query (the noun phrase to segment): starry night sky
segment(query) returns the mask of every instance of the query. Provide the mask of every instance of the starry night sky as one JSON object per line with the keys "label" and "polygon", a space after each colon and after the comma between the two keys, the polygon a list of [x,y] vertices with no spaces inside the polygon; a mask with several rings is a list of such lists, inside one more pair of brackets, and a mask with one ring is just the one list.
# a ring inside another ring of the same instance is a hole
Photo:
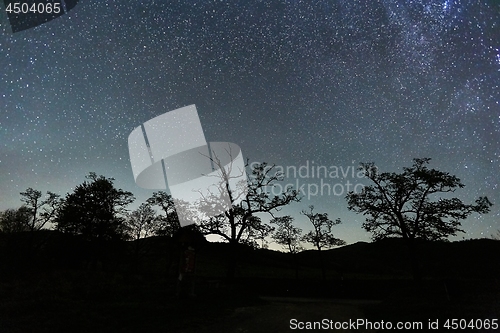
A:
{"label": "starry night sky", "polygon": [[[495,1],[399,1],[395,0],[365,1],[300,1],[117,1],[83,0],[69,13],[36,28],[12,34],[2,6],[0,39],[0,210],[21,206],[19,193],[29,187],[64,195],[82,182],[90,170],[116,179],[116,185],[135,194],[138,200],[129,208],[135,208],[153,193],[135,186],[128,155],[127,138],[133,129],[151,118],[183,106],[196,104],[207,141],[225,141],[237,143],[250,161],[264,161],[283,166],[323,165],[351,168],[361,162],[375,162],[381,171],[399,171],[416,157],[432,157],[430,166],[457,175],[467,186],[455,194],[469,204],[478,196],[487,195],[494,204],[491,213],[482,217],[475,215],[463,222],[466,238],[488,237],[500,227],[500,4]],[[301,228],[309,229],[308,220],[297,213],[314,203],[317,212],[328,212],[331,218],[341,217],[343,224],[336,227],[337,236],[350,243],[370,238],[361,228],[363,217],[348,211],[344,195],[317,195],[285,208],[280,214],[292,214]],[[332,185],[366,181],[349,176],[345,179],[322,179]],[[298,179],[301,184],[319,183],[320,179]]]}

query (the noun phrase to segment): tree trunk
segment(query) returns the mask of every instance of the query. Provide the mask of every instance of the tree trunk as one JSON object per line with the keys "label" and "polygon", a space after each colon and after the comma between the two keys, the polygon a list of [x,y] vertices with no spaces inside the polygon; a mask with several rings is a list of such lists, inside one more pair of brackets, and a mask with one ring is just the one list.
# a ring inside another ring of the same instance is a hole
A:
{"label": "tree trunk", "polygon": [[295,266],[295,279],[298,279],[299,267],[298,262],[297,253],[292,253],[294,266]]}
{"label": "tree trunk", "polygon": [[322,279],[325,280],[326,280],[326,271],[324,263],[324,260],[322,252],[320,248],[318,248],[318,252],[320,260],[320,264],[322,273]]}
{"label": "tree trunk", "polygon": [[406,243],[407,243],[407,247],[409,255],[410,263],[411,265],[413,278],[416,283],[419,284],[422,278],[420,268],[417,252],[417,247],[414,240],[412,239],[408,239]]}
{"label": "tree trunk", "polygon": [[238,256],[239,247],[237,242],[235,241],[230,241],[229,251],[228,258],[228,266],[226,275],[228,282],[233,282],[235,278],[236,274],[236,271]]}

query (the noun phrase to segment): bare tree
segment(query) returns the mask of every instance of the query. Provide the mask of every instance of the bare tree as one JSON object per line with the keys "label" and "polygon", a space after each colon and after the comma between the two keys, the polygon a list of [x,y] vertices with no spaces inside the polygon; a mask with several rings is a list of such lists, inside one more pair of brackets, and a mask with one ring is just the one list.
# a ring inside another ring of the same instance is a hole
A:
{"label": "bare tree", "polygon": [[[298,192],[288,187],[283,193],[274,196],[268,189],[283,179],[283,175],[276,171],[273,166],[268,166],[267,163],[260,163],[254,166],[252,172],[252,176],[248,177],[248,190],[240,204],[234,206],[223,213],[213,218],[201,221],[200,226],[205,233],[218,235],[231,243],[238,243],[242,238],[246,231],[252,228],[257,229],[262,229],[261,225],[262,221],[255,218],[255,213],[268,213],[273,217],[273,213],[279,211],[281,207],[285,206],[294,201],[299,201]],[[208,205],[213,205],[220,200],[216,198],[211,197],[205,199],[201,204]],[[229,177],[227,172],[222,171],[221,178],[226,185],[229,181]],[[236,201],[231,190],[227,191],[232,203]]]}
{"label": "bare tree", "polygon": [[47,197],[43,200],[41,191],[35,190],[32,188],[28,188],[25,192],[21,192],[21,200],[31,216],[28,225],[30,231],[34,231],[42,229],[46,224],[53,221],[61,204],[60,196],[49,191],[47,193]]}
{"label": "bare tree", "polygon": [[125,228],[128,235],[133,240],[134,262],[134,269],[139,271],[141,254],[147,253],[148,249],[148,243],[142,242],[141,239],[153,236],[159,227],[159,217],[149,203],[142,203],[138,208],[130,213],[125,219]]}
{"label": "bare tree", "polygon": [[[223,213],[216,216],[203,219],[199,222],[200,230],[205,234],[211,234],[220,236],[230,244],[232,249],[228,270],[228,278],[234,278],[236,265],[236,256],[238,244],[248,242],[249,238],[244,236],[264,238],[272,232],[272,228],[264,224],[255,214],[260,213],[267,213],[274,217],[274,213],[280,210],[280,208],[300,199],[297,191],[289,187],[279,194],[275,195],[269,190],[284,178],[282,173],[276,171],[275,166],[270,166],[266,163],[254,163],[250,174],[245,183],[239,182],[234,190],[229,184],[234,184],[234,179],[240,178],[244,170],[233,170],[233,164],[224,165],[215,152],[211,153],[210,159],[218,171],[218,191],[204,197],[200,204],[203,211],[213,211],[221,208],[224,202],[220,197],[228,198],[230,205]],[[231,156],[231,151],[226,152]],[[244,185],[245,191],[241,190]]]}
{"label": "bare tree", "polygon": [[[248,244],[252,244],[253,248],[268,248],[268,237],[275,229],[271,226],[262,222],[260,218],[254,215],[249,221],[249,226],[245,232],[243,237],[244,241]],[[260,242],[260,245],[257,243]]]}
{"label": "bare tree", "polygon": [[455,235],[459,232],[464,232],[460,228],[462,220],[475,212],[481,214],[488,213],[492,204],[487,197],[481,197],[473,204],[464,204],[459,198],[447,198],[438,196],[454,192],[458,188],[466,186],[456,176],[434,169],[427,168],[430,158],[416,158],[411,167],[404,167],[402,173],[378,173],[374,163],[361,163],[360,170],[364,170],[366,177],[374,183],[365,187],[363,191],[359,193],[350,192],[347,196],[348,205],[349,209],[367,216],[363,226],[366,231],[371,232],[375,240],[392,237],[400,237],[404,239],[409,252],[413,275],[416,281],[420,279],[420,272],[417,257],[415,239],[430,240],[446,240],[451,235]]}
{"label": "bare tree", "polygon": [[341,246],[346,244],[346,242],[333,236],[332,231],[332,227],[341,223],[340,219],[333,220],[329,219],[327,213],[314,213],[314,206],[310,205],[308,211],[303,210],[302,214],[308,217],[309,220],[313,226],[313,229],[303,236],[302,240],[315,246],[318,251],[322,272],[323,279],[326,279],[326,271],[323,256],[321,252],[325,248],[329,249],[335,246]]}
{"label": "bare tree", "polygon": [[125,222],[126,227],[129,234],[133,240],[138,240],[142,238],[146,238],[151,236],[155,233],[157,228],[159,227],[157,223],[158,222],[158,218],[155,211],[151,207],[148,203],[142,203],[139,207],[128,215]]}
{"label": "bare tree", "polygon": [[283,216],[271,219],[271,224],[276,224],[277,226],[275,231],[272,236],[273,240],[278,244],[282,246],[282,248],[290,253],[293,257],[293,261],[295,268],[295,276],[297,280],[298,278],[299,267],[296,254],[304,249],[301,245],[301,239],[302,229],[294,226],[293,223],[294,219],[290,216]]}
{"label": "bare tree", "polygon": [[308,217],[309,220],[313,226],[313,229],[303,236],[302,240],[309,243],[313,245],[320,251],[325,248],[330,248],[336,246],[341,246],[347,244],[343,240],[333,237],[332,230],[333,226],[340,224],[342,220],[338,219],[334,221],[328,218],[328,213],[314,213],[314,206],[310,205],[308,211],[303,210],[302,214]]}
{"label": "bare tree", "polygon": [[278,226],[272,236],[273,240],[278,244],[282,246],[282,248],[290,253],[294,254],[304,250],[300,243],[301,239],[302,229],[294,226],[293,223],[294,219],[290,216],[283,216],[271,219],[271,224],[275,224]]}

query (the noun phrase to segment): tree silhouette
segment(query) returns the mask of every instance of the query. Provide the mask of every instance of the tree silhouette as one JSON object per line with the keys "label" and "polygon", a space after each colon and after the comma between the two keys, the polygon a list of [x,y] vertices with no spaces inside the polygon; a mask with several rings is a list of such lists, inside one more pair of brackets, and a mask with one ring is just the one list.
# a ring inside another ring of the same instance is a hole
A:
{"label": "tree silhouette", "polygon": [[56,218],[57,230],[64,232],[82,236],[85,240],[106,240],[121,239],[125,237],[125,227],[124,223],[125,207],[134,200],[132,193],[115,188],[113,183],[114,179],[96,175],[92,172],[85,178],[89,180],[76,187],[73,193],[67,195]]}
{"label": "tree silhouette", "polygon": [[179,259],[179,244],[176,244],[178,240],[179,235],[191,235],[200,233],[199,232],[196,225],[189,225],[181,228],[177,209],[185,209],[187,204],[178,200],[174,202],[173,196],[164,191],[156,191],[147,201],[148,205],[160,207],[163,212],[163,215],[158,215],[155,224],[154,234],[158,236],[165,236],[173,238],[175,242],[168,242],[166,256],[168,271],[175,267],[175,261]]}
{"label": "tree silhouette", "polygon": [[268,248],[268,243],[267,238],[274,230],[274,228],[268,224],[262,223],[262,220],[257,216],[252,216],[248,221],[248,226],[243,234],[241,242],[250,246],[256,249],[260,247],[261,248]]}
{"label": "tree silhouette", "polygon": [[19,232],[30,231],[30,227],[29,227],[32,215],[25,205],[17,209],[7,209],[0,213],[0,231],[7,233],[14,233]]}
{"label": "tree silhouette", "polygon": [[[283,174],[277,172],[274,166],[270,166],[266,163],[254,163],[246,184],[238,184],[238,186],[246,186],[246,193],[231,190],[229,185],[232,181],[232,166],[225,168],[214,152],[210,158],[213,163],[218,167],[220,180],[219,187],[220,193],[215,193],[211,196],[205,198],[199,205],[207,207],[208,211],[213,211],[213,207],[221,204],[220,196],[224,195],[230,199],[231,207],[218,216],[202,219],[199,223],[200,230],[205,234],[212,234],[220,236],[231,245],[228,273],[228,279],[234,278],[236,265],[238,244],[247,243],[252,239],[263,239],[272,232],[272,228],[264,223],[254,214],[261,213],[267,213],[274,217],[273,213],[292,202],[299,201],[298,192],[288,186],[282,193],[275,195],[268,190],[284,179]],[[236,197],[240,194],[244,197]],[[238,200],[242,201],[236,204]]]}
{"label": "tree silhouette", "polygon": [[451,235],[455,235],[460,231],[461,221],[474,212],[482,214],[489,212],[492,203],[485,197],[481,197],[473,204],[469,205],[456,198],[439,197],[440,194],[452,193],[458,188],[463,188],[464,184],[457,177],[446,172],[427,168],[430,158],[415,158],[411,167],[404,167],[402,173],[378,172],[374,163],[361,163],[360,169],[364,171],[366,177],[372,181],[373,185],[366,186],[362,192],[358,193],[351,192],[347,194],[348,208],[367,217],[362,228],[371,233],[374,240],[392,237],[400,237],[404,239],[409,251],[413,274],[416,280],[420,279],[420,272],[416,254],[415,239],[430,240],[445,240]]}
{"label": "tree silhouette", "polygon": [[293,223],[294,219],[290,216],[283,216],[271,219],[271,224],[276,224],[277,226],[275,231],[272,236],[273,240],[278,244],[282,246],[282,248],[290,253],[294,254],[299,252],[303,249],[300,243],[302,231],[302,229],[294,226]]}
{"label": "tree silhouette", "polygon": [[[224,213],[213,218],[201,221],[200,226],[205,233],[218,235],[231,243],[239,243],[246,231],[252,229],[261,230],[266,229],[270,231],[270,229],[264,227],[262,221],[254,215],[257,213],[270,213],[271,215],[282,207],[294,201],[299,201],[298,192],[288,187],[283,193],[276,195],[272,194],[267,190],[283,179],[283,175],[275,171],[274,166],[268,166],[267,163],[260,163],[253,166],[252,172],[252,176],[248,178],[248,191],[240,204],[235,205]],[[227,172],[222,171],[221,179],[223,183],[227,184],[230,180]],[[208,198],[202,204],[212,205],[217,199]],[[232,203],[236,201],[231,190],[228,194]],[[219,163],[215,158],[213,163]],[[222,165],[219,169],[223,170]]]}
{"label": "tree silhouette", "polygon": [[151,236],[156,233],[156,231],[159,227],[158,223],[159,219],[154,210],[148,203],[142,203],[137,209],[132,212],[128,214],[125,220],[125,224],[128,234],[132,240],[138,240],[142,238],[146,238]]}
{"label": "tree silhouette", "polygon": [[138,208],[127,215],[124,222],[127,235],[129,239],[133,240],[134,262],[134,269],[138,272],[140,265],[140,258],[142,253],[147,253],[149,249],[148,243],[139,241],[140,239],[149,237],[156,233],[156,232],[160,226],[159,223],[160,219],[159,217],[149,203],[142,203]]}
{"label": "tree silhouette", "polygon": [[24,192],[20,192],[21,200],[30,216],[30,219],[27,225],[30,231],[34,231],[42,229],[47,223],[53,221],[56,215],[58,209],[61,203],[60,196],[49,191],[47,193],[47,198],[43,199],[41,191],[35,190],[33,188],[29,188]]}
{"label": "tree silhouette", "polygon": [[301,239],[302,229],[294,226],[293,223],[294,219],[290,216],[283,216],[271,219],[271,224],[276,224],[277,226],[275,231],[272,235],[273,240],[292,255],[295,268],[295,277],[298,278],[298,265],[297,258],[296,254],[303,250],[300,241]]}
{"label": "tree silhouette", "polygon": [[171,195],[163,191],[153,192],[152,198],[151,196],[146,202],[151,206],[157,206],[161,208],[164,214],[165,215],[158,216],[156,223],[157,227],[155,228],[154,233],[159,236],[172,236],[181,228],[176,210],[175,209],[174,201]]}
{"label": "tree silhouette", "polygon": [[329,219],[327,213],[314,213],[314,206],[310,205],[308,211],[303,210],[301,213],[307,217],[313,226],[313,229],[303,236],[302,240],[315,246],[318,251],[322,272],[323,279],[326,279],[326,272],[322,253],[322,249],[327,248],[327,249],[336,246],[341,246],[346,244],[346,242],[333,236],[332,231],[332,227],[341,223],[340,219],[333,220]]}

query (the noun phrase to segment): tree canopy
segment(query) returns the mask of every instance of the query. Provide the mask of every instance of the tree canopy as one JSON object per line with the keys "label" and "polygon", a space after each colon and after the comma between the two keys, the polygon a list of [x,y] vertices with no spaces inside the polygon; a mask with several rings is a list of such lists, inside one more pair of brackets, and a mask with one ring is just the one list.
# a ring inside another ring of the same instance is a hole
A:
{"label": "tree canopy", "polygon": [[333,226],[340,224],[342,220],[338,219],[334,221],[328,218],[328,213],[314,213],[314,206],[309,206],[309,211],[302,211],[302,214],[306,216],[310,221],[314,228],[303,236],[302,240],[309,243],[313,245],[320,251],[325,248],[330,248],[336,246],[341,246],[346,244],[344,240],[334,237],[332,230]]}
{"label": "tree canopy", "polygon": [[485,197],[479,197],[474,204],[464,204],[461,199],[443,196],[465,186],[457,177],[446,172],[427,168],[430,158],[415,158],[412,167],[404,167],[402,173],[387,172],[379,173],[374,163],[361,163],[361,169],[365,171],[365,176],[374,183],[367,186],[359,193],[351,192],[347,195],[348,207],[351,210],[366,216],[366,220],[363,224],[363,228],[372,234],[375,240],[390,237],[401,237],[405,239],[446,240],[449,236],[462,232],[461,221],[466,218],[474,212],[482,214],[489,212],[492,203]]}
{"label": "tree canopy", "polygon": [[147,203],[142,203],[138,208],[127,215],[125,222],[128,234],[132,240],[137,240],[141,238],[146,238],[156,233],[159,227],[159,218],[153,208]]}
{"label": "tree canopy", "polygon": [[151,206],[156,206],[160,207],[163,212],[163,215],[158,215],[156,222],[155,234],[160,236],[172,236],[181,228],[176,208],[174,201],[171,195],[166,192],[162,191],[157,191],[147,200],[147,204]]}
{"label": "tree canopy", "polygon": [[[270,166],[266,163],[259,163],[253,165],[248,181],[246,193],[239,204],[235,204],[229,209],[220,215],[200,221],[199,225],[202,232],[206,234],[212,234],[220,236],[231,243],[248,243],[252,240],[262,240],[272,232],[273,228],[263,223],[259,217],[254,214],[260,213],[268,213],[272,215],[282,207],[300,199],[296,190],[288,188],[282,193],[275,195],[271,193],[270,188],[283,179],[283,175],[275,170],[274,166]],[[222,171],[225,169],[220,165],[221,174],[220,178],[222,183],[221,188],[225,189],[228,187],[223,184],[229,184],[230,180],[228,174]],[[200,204],[206,205],[211,207],[218,204],[220,195],[214,195],[215,200],[209,198]],[[226,193],[230,199],[231,203],[236,202],[237,198],[233,197],[234,192],[230,191]],[[213,163],[219,163],[215,159]]]}
{"label": "tree canopy", "polygon": [[54,220],[61,202],[58,195],[49,191],[47,192],[47,196],[44,200],[42,197],[42,192],[29,187],[25,192],[20,192],[21,200],[24,204],[23,206],[30,216],[27,226],[30,231],[40,230],[48,223]]}
{"label": "tree canopy", "polygon": [[85,239],[89,240],[100,239],[105,240],[120,239],[125,236],[124,216],[125,216],[125,207],[134,200],[132,193],[115,188],[112,178],[107,178],[103,176],[98,176],[94,173],[90,173],[84,182],[76,187],[74,191],[66,196],[56,219],[57,229],[64,232],[80,235]]}
{"label": "tree canopy", "polygon": [[29,227],[32,215],[25,205],[17,209],[7,209],[0,213],[0,231],[7,233],[12,233],[19,232],[30,231],[30,227]]}
{"label": "tree canopy", "polygon": [[250,175],[247,176],[246,182],[237,182],[235,191],[230,185],[242,175],[233,176],[232,165],[227,168],[221,162],[216,155],[212,154],[211,160],[217,168],[219,175],[218,193],[212,193],[200,202],[201,211],[213,212],[219,209],[223,204],[225,208],[227,201],[220,198],[227,198],[230,204],[222,214],[200,219],[198,224],[201,232],[205,234],[218,235],[231,244],[232,248],[229,258],[227,275],[230,280],[235,277],[238,244],[245,244],[257,247],[257,240],[261,240],[264,247],[265,238],[270,235],[274,228],[264,222],[255,214],[266,213],[272,216],[284,206],[300,199],[297,191],[287,187],[282,193],[274,194],[270,190],[278,182],[283,180],[283,174],[277,171],[274,166],[270,166],[266,163],[253,163]]}
{"label": "tree canopy", "polygon": [[300,241],[301,239],[302,229],[293,225],[294,218],[290,216],[283,216],[271,219],[271,224],[275,224],[277,226],[275,231],[272,236],[275,242],[280,245],[286,250],[290,253],[297,253],[303,250]]}

